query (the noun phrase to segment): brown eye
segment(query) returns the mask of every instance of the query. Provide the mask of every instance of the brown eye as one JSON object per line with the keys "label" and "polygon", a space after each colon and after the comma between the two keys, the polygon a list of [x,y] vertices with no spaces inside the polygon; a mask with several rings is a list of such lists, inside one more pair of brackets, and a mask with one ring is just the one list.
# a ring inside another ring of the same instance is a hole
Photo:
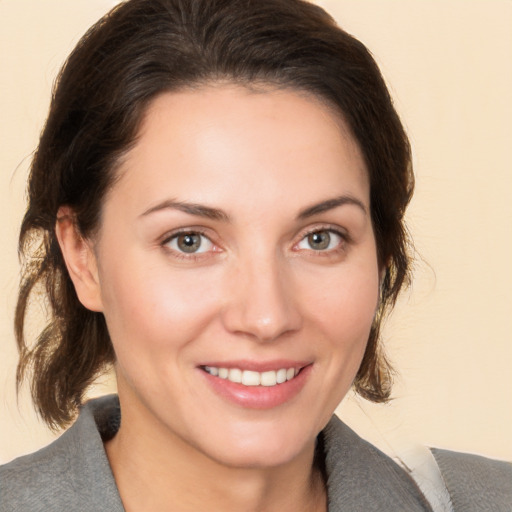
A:
{"label": "brown eye", "polygon": [[203,253],[211,250],[213,246],[212,242],[203,234],[195,232],[190,232],[186,233],[180,233],[170,238],[165,245],[178,252],[188,254]]}

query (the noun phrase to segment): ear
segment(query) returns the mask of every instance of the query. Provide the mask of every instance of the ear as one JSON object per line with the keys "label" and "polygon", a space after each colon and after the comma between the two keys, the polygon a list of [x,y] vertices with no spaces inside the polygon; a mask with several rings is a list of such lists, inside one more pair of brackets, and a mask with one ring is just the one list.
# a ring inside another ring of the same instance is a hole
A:
{"label": "ear", "polygon": [[74,212],[69,206],[63,206],[59,208],[55,229],[59,245],[65,261],[68,272],[73,283],[78,297],[83,306],[90,310],[99,312],[103,311],[103,307],[101,297],[101,293],[96,256],[90,242],[81,235],[76,225]]}

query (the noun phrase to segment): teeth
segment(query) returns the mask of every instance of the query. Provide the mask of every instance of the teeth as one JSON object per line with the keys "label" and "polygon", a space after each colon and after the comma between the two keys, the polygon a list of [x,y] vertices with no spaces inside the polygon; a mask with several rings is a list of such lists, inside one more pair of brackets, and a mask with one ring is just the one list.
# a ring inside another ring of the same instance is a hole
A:
{"label": "teeth", "polygon": [[242,383],[246,386],[259,386],[260,384],[261,378],[261,374],[258,372],[246,370],[242,372]]}
{"label": "teeth", "polygon": [[261,375],[261,385],[264,386],[275,386],[277,383],[277,376],[275,371],[266,371],[268,372],[263,372]]}
{"label": "teeth", "polygon": [[279,384],[287,381],[287,370],[285,369],[281,369],[276,372],[276,382]]}
{"label": "teeth", "polygon": [[242,370],[238,368],[229,368],[206,366],[203,368],[207,373],[220,378],[228,380],[235,383],[240,383],[246,386],[262,386],[271,387],[285,382],[292,379],[299,373],[295,368],[284,368],[274,371],[259,372],[247,370]]}
{"label": "teeth", "polygon": [[241,383],[243,378],[243,373],[240,369],[236,368],[229,369],[229,373],[227,378],[232,382],[237,383]]}

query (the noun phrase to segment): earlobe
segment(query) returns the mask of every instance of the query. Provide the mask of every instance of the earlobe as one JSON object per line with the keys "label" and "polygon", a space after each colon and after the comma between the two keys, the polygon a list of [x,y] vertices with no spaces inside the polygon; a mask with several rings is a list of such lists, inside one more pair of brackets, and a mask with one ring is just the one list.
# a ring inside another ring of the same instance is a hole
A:
{"label": "earlobe", "polygon": [[90,310],[94,311],[101,312],[103,309],[96,257],[89,241],[82,236],[77,228],[73,210],[67,206],[63,206],[59,208],[55,229],[58,242],[65,261],[68,272],[73,283],[78,297],[83,306]]}

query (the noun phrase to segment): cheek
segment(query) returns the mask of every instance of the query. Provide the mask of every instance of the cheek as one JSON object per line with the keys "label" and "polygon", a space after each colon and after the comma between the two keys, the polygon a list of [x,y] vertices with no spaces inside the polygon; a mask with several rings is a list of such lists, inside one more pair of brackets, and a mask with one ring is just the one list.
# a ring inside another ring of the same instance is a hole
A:
{"label": "cheek", "polygon": [[133,350],[140,349],[145,351],[149,347],[157,350],[147,351],[156,355],[160,349],[167,349],[186,344],[196,336],[215,315],[216,306],[219,302],[215,292],[214,279],[205,280],[199,273],[173,272],[163,266],[153,267],[125,258],[123,263],[104,268],[105,279],[102,284],[102,292],[105,317],[116,353],[128,346]]}
{"label": "cheek", "polygon": [[311,283],[312,292],[309,294],[310,312],[315,318],[315,323],[322,326],[327,332],[329,338],[335,343],[348,344],[366,342],[376,311],[378,303],[378,270],[376,264],[340,269],[339,273],[331,274],[330,278],[322,281],[323,287],[316,287]]}
{"label": "cheek", "polygon": [[[322,282],[323,287],[313,287],[314,292],[309,295],[309,324],[314,330],[309,338],[314,339],[320,388],[316,390],[314,400],[323,412],[317,423],[318,431],[324,427],[332,413],[350,389],[363,358],[378,302],[378,272],[376,264],[351,265],[344,268],[340,267],[339,272],[332,273],[329,279],[320,280],[318,275],[315,283]],[[310,286],[314,285],[312,279]]]}

